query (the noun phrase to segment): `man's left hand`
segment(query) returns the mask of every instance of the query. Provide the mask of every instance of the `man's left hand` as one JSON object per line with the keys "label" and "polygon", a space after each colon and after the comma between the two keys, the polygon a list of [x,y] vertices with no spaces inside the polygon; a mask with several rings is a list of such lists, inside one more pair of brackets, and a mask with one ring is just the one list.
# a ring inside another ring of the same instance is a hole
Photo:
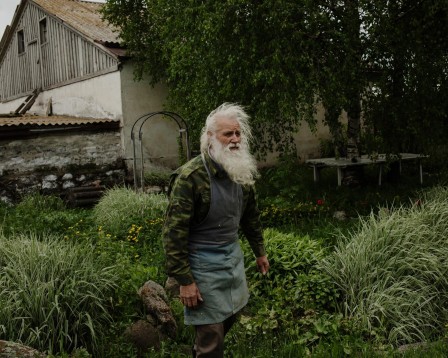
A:
{"label": "man's left hand", "polygon": [[195,308],[199,305],[198,304],[203,302],[203,300],[198,287],[197,286],[195,282],[192,283],[188,285],[180,285],[180,299],[184,306],[191,308]]}
{"label": "man's left hand", "polygon": [[259,271],[264,275],[268,272],[270,266],[268,261],[267,256],[261,256],[256,259],[256,263]]}

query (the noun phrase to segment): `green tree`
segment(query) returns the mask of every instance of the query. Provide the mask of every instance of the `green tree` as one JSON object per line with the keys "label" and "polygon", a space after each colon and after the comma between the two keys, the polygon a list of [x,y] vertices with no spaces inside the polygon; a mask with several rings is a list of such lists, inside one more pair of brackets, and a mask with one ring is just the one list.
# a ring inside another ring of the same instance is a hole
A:
{"label": "green tree", "polygon": [[137,61],[137,77],[141,78],[146,73],[150,75],[153,82],[164,78],[170,89],[169,105],[188,119],[190,127],[196,140],[205,117],[212,109],[224,101],[238,102],[246,106],[253,119],[257,148],[261,155],[272,149],[286,150],[292,146],[291,132],[296,131],[298,123],[304,119],[312,125],[314,121],[314,106],[317,100],[313,77],[313,60],[308,47],[313,40],[310,15],[302,1],[286,1],[279,3],[275,1],[186,1],[175,0],[155,1],[129,0],[124,2],[119,0],[109,0],[104,12],[105,18],[121,29],[122,37],[130,53]]}
{"label": "green tree", "polygon": [[[365,34],[361,31],[362,21],[361,0],[346,0],[342,1],[322,0],[310,1],[310,11],[313,15],[313,27],[317,28],[318,35],[315,41],[311,44],[310,51],[314,56],[313,71],[315,75],[315,92],[319,97],[325,108],[325,120],[333,136],[340,155],[356,159],[360,154],[361,99],[366,86],[366,66],[363,56],[366,49],[365,42]],[[341,115],[344,110],[347,115],[347,144],[343,143],[342,136]]]}
{"label": "green tree", "polygon": [[[137,79],[148,73],[153,83],[164,79],[170,88],[169,107],[187,117],[194,138],[197,142],[204,119],[210,110],[224,101],[234,101],[245,105],[252,117],[258,152],[262,155],[271,150],[285,151],[293,147],[292,133],[297,131],[299,122],[306,120],[313,129],[316,104],[322,102],[326,111],[325,119],[342,152],[350,157],[357,157],[361,150],[360,144],[361,116],[365,117],[371,133],[375,136],[389,135],[387,129],[392,124],[396,131],[390,137],[389,144],[400,143],[400,149],[408,148],[405,142],[418,137],[420,131],[429,126],[435,129],[434,122],[441,126],[446,116],[446,105],[441,96],[446,93],[447,62],[446,49],[446,0],[407,1],[367,0],[230,0],[223,1],[174,0],[108,0],[103,12],[106,19],[118,27],[125,45],[137,64]],[[347,147],[342,148],[341,113],[347,113]],[[418,110],[435,105],[422,122],[418,115]],[[376,149],[394,149],[391,145]],[[434,46],[428,54],[428,45]],[[382,111],[388,115],[377,116]]]}
{"label": "green tree", "polygon": [[435,145],[446,142],[447,128],[446,124],[448,105],[446,100],[448,93],[448,38],[446,34],[448,30],[448,0],[421,0],[419,1],[406,1],[382,2],[382,7],[371,7],[366,15],[369,25],[369,52],[366,53],[375,73],[371,80],[371,90],[367,93],[364,106],[366,120],[373,135],[380,138],[386,152],[418,151],[428,151]]}

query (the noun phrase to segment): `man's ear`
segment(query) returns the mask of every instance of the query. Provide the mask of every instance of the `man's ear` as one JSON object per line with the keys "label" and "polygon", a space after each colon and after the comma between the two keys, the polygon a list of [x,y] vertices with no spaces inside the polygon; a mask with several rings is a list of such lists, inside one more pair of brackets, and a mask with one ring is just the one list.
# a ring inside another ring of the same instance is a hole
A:
{"label": "man's ear", "polygon": [[209,138],[212,137],[213,133],[211,131],[207,131],[207,135]]}

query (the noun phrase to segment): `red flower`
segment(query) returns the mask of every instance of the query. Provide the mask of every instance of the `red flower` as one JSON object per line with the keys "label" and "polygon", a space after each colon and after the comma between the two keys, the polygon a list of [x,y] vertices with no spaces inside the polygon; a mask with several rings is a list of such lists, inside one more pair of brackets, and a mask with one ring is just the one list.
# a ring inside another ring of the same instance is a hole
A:
{"label": "red flower", "polygon": [[324,200],[320,199],[317,200],[317,205],[324,205]]}

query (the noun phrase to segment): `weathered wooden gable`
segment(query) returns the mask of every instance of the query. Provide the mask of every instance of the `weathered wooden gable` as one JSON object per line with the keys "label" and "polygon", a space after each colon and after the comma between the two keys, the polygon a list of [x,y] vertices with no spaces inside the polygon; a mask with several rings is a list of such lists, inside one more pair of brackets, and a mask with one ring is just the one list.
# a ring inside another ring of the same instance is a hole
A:
{"label": "weathered wooden gable", "polygon": [[[118,69],[119,61],[117,57],[110,53],[92,39],[85,35],[38,4],[45,5],[46,1],[39,0],[35,1],[29,0],[22,10],[16,26],[11,28],[10,41],[2,51],[3,55],[0,59],[0,100],[5,101],[21,97],[39,88],[43,90],[48,89],[113,71]],[[78,0],[77,4],[83,3]],[[55,6],[57,2],[53,0]]]}

